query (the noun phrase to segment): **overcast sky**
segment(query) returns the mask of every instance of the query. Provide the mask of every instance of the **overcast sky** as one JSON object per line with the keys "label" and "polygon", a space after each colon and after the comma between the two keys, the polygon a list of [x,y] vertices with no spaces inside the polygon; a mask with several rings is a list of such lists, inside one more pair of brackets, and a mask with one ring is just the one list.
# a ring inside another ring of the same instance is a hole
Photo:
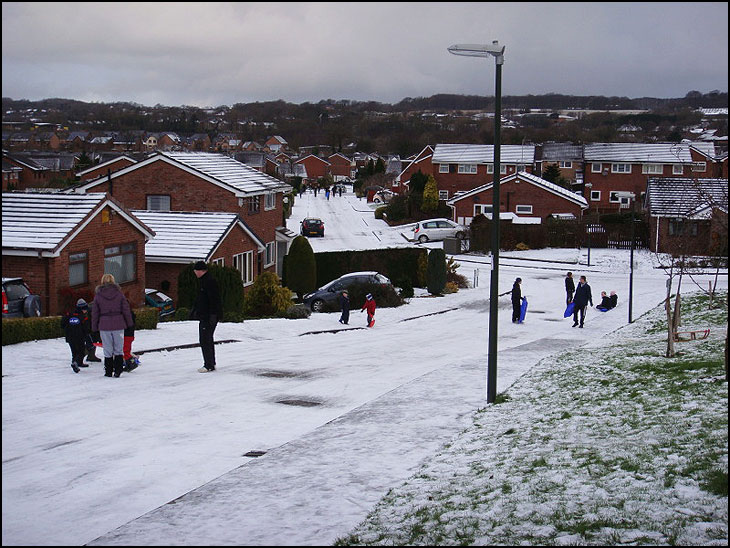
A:
{"label": "overcast sky", "polygon": [[335,99],[367,100],[394,103],[406,97],[426,97],[439,93],[494,95],[495,60],[453,56],[446,50],[451,44],[499,42],[506,47],[502,95],[557,93],[575,95],[682,97],[689,91],[728,91],[728,2],[715,3],[341,3],[254,2],[250,3],[2,3],[2,96],[17,99],[65,98],[103,102],[128,101],[143,104],[214,106],[281,99],[296,103]]}

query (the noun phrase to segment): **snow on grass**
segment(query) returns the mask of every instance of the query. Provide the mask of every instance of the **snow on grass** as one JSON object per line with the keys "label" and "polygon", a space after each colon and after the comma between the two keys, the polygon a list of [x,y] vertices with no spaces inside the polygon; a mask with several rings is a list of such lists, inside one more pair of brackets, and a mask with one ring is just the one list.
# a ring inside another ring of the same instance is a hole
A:
{"label": "snow on grass", "polygon": [[666,338],[655,329],[664,320],[664,307],[658,307],[633,323],[582,348],[569,349],[557,358],[543,360],[509,389],[498,402],[475,413],[474,423],[405,483],[391,490],[358,528],[337,544],[390,545],[599,545],[636,544],[723,545],[728,544],[728,388],[723,369],[723,349],[727,315],[726,304],[708,313],[706,299],[695,297],[684,303],[685,325],[699,320],[714,327],[710,340],[679,344],[680,355],[673,359],[665,359]]}

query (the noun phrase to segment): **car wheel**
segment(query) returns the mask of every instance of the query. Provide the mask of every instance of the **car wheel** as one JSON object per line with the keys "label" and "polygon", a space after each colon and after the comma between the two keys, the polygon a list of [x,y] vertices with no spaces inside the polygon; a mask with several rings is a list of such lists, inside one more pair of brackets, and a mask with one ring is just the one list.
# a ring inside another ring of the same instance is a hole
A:
{"label": "car wheel", "polygon": [[418,240],[421,244],[425,243],[428,241],[428,237],[425,235],[421,235]]}
{"label": "car wheel", "polygon": [[456,238],[460,240],[463,240],[465,238],[465,234],[462,232],[457,232],[456,234]]}
{"label": "car wheel", "polygon": [[324,310],[324,301],[318,299],[318,300],[313,301],[311,305],[311,308],[313,312],[323,312]]}
{"label": "car wheel", "polygon": [[41,305],[39,296],[35,295],[30,295],[25,298],[24,302],[23,307],[24,316],[29,317],[37,317],[41,316]]}

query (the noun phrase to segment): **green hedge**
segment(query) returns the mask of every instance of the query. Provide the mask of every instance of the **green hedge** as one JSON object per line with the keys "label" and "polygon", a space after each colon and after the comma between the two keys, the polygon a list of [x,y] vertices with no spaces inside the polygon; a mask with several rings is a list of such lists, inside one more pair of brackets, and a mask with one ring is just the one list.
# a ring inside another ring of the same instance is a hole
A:
{"label": "green hedge", "polygon": [[[30,341],[60,338],[65,337],[64,331],[61,327],[61,316],[47,316],[43,317],[15,318],[2,319],[2,346]],[[136,320],[136,330],[151,329],[156,329],[159,319],[159,312],[157,308],[151,307],[134,309]]]}
{"label": "green hedge", "polygon": [[413,248],[393,248],[359,251],[322,252],[315,254],[317,271],[317,288],[347,273],[363,271],[376,271],[388,277],[396,287],[422,287],[419,278],[419,257],[426,257],[428,252],[426,248]]}

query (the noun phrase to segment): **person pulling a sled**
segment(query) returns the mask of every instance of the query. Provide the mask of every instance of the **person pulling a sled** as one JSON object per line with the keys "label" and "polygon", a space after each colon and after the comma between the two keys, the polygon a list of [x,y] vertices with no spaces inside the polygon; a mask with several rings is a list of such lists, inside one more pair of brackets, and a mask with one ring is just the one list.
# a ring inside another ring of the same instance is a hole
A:
{"label": "person pulling a sled", "polygon": [[376,303],[371,293],[366,294],[366,301],[361,309],[361,313],[367,309],[367,327],[373,327],[374,323],[374,318],[376,307]]}

